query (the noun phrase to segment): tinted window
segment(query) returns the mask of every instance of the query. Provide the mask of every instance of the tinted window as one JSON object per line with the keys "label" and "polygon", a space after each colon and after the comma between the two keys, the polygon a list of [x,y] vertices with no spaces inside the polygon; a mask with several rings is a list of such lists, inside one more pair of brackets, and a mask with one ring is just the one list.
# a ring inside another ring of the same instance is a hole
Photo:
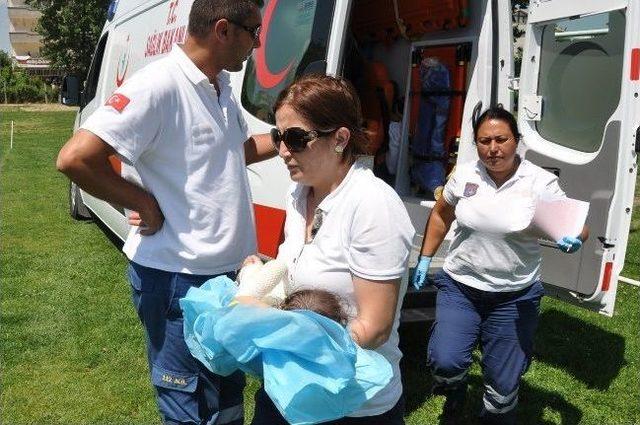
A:
{"label": "tinted window", "polygon": [[545,26],[543,32],[540,74],[546,77],[540,80],[538,90],[543,99],[543,110],[542,119],[537,125],[538,132],[546,139],[567,147],[584,152],[597,152],[600,147],[606,123],[619,103],[621,89],[625,27],[625,15],[621,10],[608,13],[557,22]]}
{"label": "tinted window", "polygon": [[263,9],[263,45],[253,53],[247,64],[247,70],[245,74],[241,100],[245,109],[261,120],[273,124],[275,121],[272,109],[278,94],[298,76],[310,72],[324,73],[326,69],[326,55],[335,0],[270,0],[265,2]]}
{"label": "tinted window", "polygon": [[99,41],[86,79],[84,92],[83,95],[83,105],[87,104],[95,97],[100,74],[100,71],[103,59],[108,34],[105,34]]}

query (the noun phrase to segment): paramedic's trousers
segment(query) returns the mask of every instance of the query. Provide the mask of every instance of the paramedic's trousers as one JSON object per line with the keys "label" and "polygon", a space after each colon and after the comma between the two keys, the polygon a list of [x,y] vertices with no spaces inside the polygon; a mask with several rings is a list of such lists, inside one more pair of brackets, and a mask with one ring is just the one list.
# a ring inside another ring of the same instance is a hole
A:
{"label": "paramedic's trousers", "polygon": [[438,289],[436,303],[436,317],[428,349],[428,362],[433,375],[435,393],[443,394],[462,405],[466,391],[466,376],[472,361],[472,352],[479,342],[482,354],[481,363],[484,381],[483,407],[480,415],[483,423],[515,424],[515,409],[518,402],[518,392],[521,375],[528,369],[531,359],[534,334],[538,323],[540,301],[545,291],[539,281],[520,291],[502,293],[481,291],[455,281],[447,273],[439,272],[434,282]]}
{"label": "paramedic's trousers", "polygon": [[156,390],[158,405],[164,424],[179,424],[242,425],[244,419],[243,402],[244,374],[237,372],[228,377],[223,377],[213,374],[203,365],[191,356],[183,337],[183,316],[178,302],[192,286],[198,287],[214,276],[173,273],[150,268],[131,262],[129,266],[128,274],[132,289],[132,298],[139,317],[145,329],[148,359],[152,382]]}

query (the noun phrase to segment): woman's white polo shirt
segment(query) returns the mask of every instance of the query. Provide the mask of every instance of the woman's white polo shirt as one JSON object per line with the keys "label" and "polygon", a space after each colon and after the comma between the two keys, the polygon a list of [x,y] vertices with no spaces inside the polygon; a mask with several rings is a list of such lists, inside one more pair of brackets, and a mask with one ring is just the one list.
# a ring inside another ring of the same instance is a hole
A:
{"label": "woman's white polo shirt", "polygon": [[466,285],[485,291],[499,292],[521,290],[540,278],[541,253],[538,238],[529,230],[537,199],[552,200],[566,198],[555,175],[523,159],[513,176],[498,189],[481,161],[458,165],[456,171],[445,186],[443,197],[448,204],[454,206],[457,224],[443,268],[452,278]]}
{"label": "woman's white polo shirt", "polygon": [[[356,162],[340,185],[317,206],[322,212],[322,223],[313,240],[305,245],[305,230],[306,200],[309,188],[299,184],[294,184],[286,202],[285,240],[279,249],[278,258],[285,261],[289,268],[287,287],[292,291],[304,288],[322,289],[335,293],[345,302],[350,318],[357,316],[357,306],[354,294],[352,274],[368,280],[388,280],[400,278],[405,272],[412,241],[415,232],[402,201],[391,187],[373,175],[370,170]],[[401,288],[392,334],[388,341],[376,350],[389,360],[394,370],[393,380],[371,400],[351,416],[368,416],[382,414],[393,407],[402,393],[399,365],[401,354],[398,345],[399,310],[406,288]]]}

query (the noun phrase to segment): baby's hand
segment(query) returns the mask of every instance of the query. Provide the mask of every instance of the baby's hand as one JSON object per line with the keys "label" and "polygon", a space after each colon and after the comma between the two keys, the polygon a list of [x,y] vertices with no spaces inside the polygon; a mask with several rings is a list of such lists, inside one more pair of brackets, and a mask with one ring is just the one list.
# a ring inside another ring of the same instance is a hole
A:
{"label": "baby's hand", "polygon": [[262,264],[262,260],[256,255],[251,255],[246,258],[245,259],[242,264],[242,267],[244,267],[251,264]]}
{"label": "baby's hand", "polygon": [[259,307],[270,307],[270,305],[266,303],[263,302],[257,298],[253,296],[247,295],[239,295],[234,298],[234,299],[238,304],[251,305]]}

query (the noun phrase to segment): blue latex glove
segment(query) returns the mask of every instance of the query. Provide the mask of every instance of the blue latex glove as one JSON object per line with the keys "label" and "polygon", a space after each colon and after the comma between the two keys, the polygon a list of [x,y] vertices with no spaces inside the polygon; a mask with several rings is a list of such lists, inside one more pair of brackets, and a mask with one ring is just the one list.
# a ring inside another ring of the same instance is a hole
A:
{"label": "blue latex glove", "polygon": [[425,284],[432,257],[426,256],[420,256],[419,261],[414,271],[413,279],[412,284],[416,290],[420,290]]}
{"label": "blue latex glove", "polygon": [[578,237],[565,236],[557,241],[557,247],[562,251],[568,253],[573,253],[577,251],[581,248],[582,244],[582,240]]}

